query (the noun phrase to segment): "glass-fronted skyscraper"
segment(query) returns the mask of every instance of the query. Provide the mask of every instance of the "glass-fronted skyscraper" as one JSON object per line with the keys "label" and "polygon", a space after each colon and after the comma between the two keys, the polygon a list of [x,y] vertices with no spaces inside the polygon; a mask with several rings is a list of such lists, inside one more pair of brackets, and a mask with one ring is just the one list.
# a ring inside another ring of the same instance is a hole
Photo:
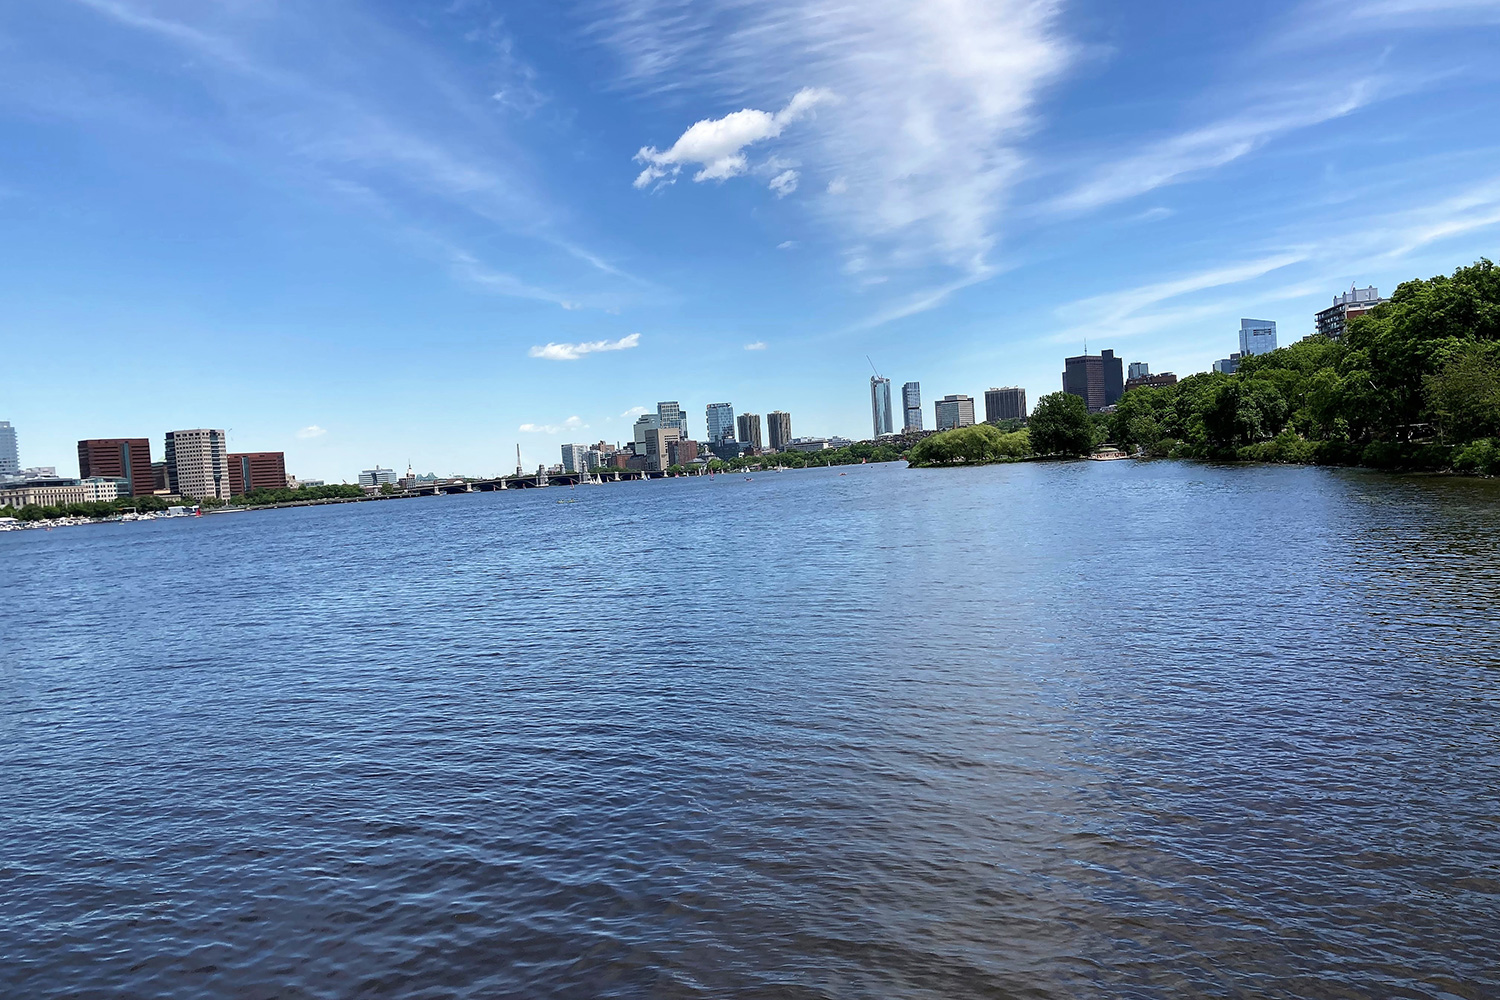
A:
{"label": "glass-fronted skyscraper", "polygon": [[679,438],[688,438],[686,415],[676,401],[658,402],[657,409],[658,427],[663,429],[674,428],[679,431]]}
{"label": "glass-fronted skyscraper", "polygon": [[870,383],[873,429],[873,437],[877,438],[893,433],[890,387],[890,379],[876,375],[871,377]]}
{"label": "glass-fronted skyscraper", "polygon": [[734,410],[730,403],[709,403],[706,408],[707,439],[711,445],[734,441],[736,432]]}
{"label": "glass-fronted skyscraper", "polygon": [[904,384],[902,391],[904,418],[903,428],[906,432],[922,431],[921,395],[919,382],[912,381]]}
{"label": "glass-fronted skyscraper", "polygon": [[1276,325],[1274,321],[1242,318],[1239,336],[1240,354],[1242,357],[1272,352],[1277,348]]}

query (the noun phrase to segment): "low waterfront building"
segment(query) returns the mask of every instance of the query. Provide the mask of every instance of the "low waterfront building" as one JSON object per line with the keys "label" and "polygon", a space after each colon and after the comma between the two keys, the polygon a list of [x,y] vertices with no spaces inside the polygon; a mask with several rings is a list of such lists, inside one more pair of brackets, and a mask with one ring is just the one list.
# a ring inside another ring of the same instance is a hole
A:
{"label": "low waterfront building", "polygon": [[1168,372],[1155,375],[1148,374],[1128,378],[1124,389],[1127,393],[1136,388],[1165,387],[1175,385],[1178,380],[1174,373]]}
{"label": "low waterfront building", "polygon": [[31,505],[52,507],[83,503],[112,502],[120,497],[120,481],[111,478],[94,477],[82,480],[46,478],[22,481],[0,489],[0,507],[8,506],[18,508]]}
{"label": "low waterfront building", "polygon": [[695,461],[699,456],[699,446],[697,441],[690,439],[679,439],[668,442],[668,465],[686,465]]}
{"label": "low waterfront building", "polygon": [[942,431],[967,426],[972,426],[975,422],[974,399],[963,394],[950,394],[934,402],[936,429]]}
{"label": "low waterfront building", "polygon": [[377,466],[372,469],[362,470],[359,475],[359,485],[366,488],[377,487],[388,484],[393,486],[397,484],[398,478],[394,470]]}
{"label": "low waterfront building", "polygon": [[288,485],[283,452],[262,452],[258,453],[237,453],[228,455],[230,490],[231,495],[241,495],[258,490],[285,490]]}
{"label": "low waterfront building", "polygon": [[817,452],[828,450],[831,446],[828,439],[819,437],[801,437],[789,441],[784,450],[800,452]]}

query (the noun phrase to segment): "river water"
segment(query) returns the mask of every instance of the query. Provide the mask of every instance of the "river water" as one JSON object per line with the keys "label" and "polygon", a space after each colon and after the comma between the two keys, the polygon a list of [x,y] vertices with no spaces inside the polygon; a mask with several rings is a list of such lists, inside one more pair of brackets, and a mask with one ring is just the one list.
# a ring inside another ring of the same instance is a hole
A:
{"label": "river water", "polygon": [[1500,483],[1309,469],[1118,461],[919,471],[892,465],[434,498],[0,534],[4,618],[0,693],[0,995],[19,998],[382,997],[1496,997],[1500,977]]}

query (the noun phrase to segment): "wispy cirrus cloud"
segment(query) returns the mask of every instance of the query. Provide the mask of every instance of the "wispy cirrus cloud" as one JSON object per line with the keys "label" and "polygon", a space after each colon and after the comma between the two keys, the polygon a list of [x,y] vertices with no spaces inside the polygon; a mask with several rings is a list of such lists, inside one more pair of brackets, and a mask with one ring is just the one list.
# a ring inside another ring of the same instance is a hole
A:
{"label": "wispy cirrus cloud", "polygon": [[573,361],[592,353],[617,351],[638,348],[640,341],[640,333],[634,333],[615,340],[603,340],[575,343],[551,343],[541,346],[533,346],[528,353],[528,357],[559,361]]}
{"label": "wispy cirrus cloud", "polygon": [[1309,259],[1308,251],[1287,251],[1233,264],[1205,269],[1179,277],[1073,301],[1058,309],[1056,314],[1073,320],[1067,327],[1052,334],[1046,339],[1054,343],[1077,343],[1105,332],[1112,338],[1136,335],[1215,316],[1223,309],[1220,304],[1189,304],[1160,309],[1154,307],[1205,291],[1248,282]]}
{"label": "wispy cirrus cloud", "polygon": [[1087,212],[1171,185],[1237,161],[1283,135],[1351,114],[1373,102],[1381,92],[1377,80],[1365,79],[1334,88],[1331,94],[1325,90],[1272,100],[1247,112],[1193,128],[1176,135],[1146,143],[1138,153],[1112,158],[1079,184],[1049,202],[1047,208],[1060,213]]}
{"label": "wispy cirrus cloud", "polygon": [[328,432],[325,429],[317,425],[310,425],[295,432],[295,436],[300,439],[311,439],[323,436]]}
{"label": "wispy cirrus cloud", "polygon": [[[515,111],[534,110],[544,99],[535,86],[536,73],[520,59],[497,11],[484,1],[450,5],[428,26],[435,35],[445,32],[489,51],[488,74],[499,88],[493,100],[474,90],[440,48],[354,4],[294,5],[160,3],[149,0],[70,0],[69,5],[97,14],[100,24],[134,34],[142,44],[109,49],[126,55],[87,76],[65,68],[77,85],[72,104],[87,115],[87,87],[131,95],[141,126],[190,129],[194,144],[218,144],[237,161],[254,160],[262,171],[377,200],[399,230],[439,209],[494,226],[584,264],[598,275],[630,279],[602,255],[581,246],[560,221],[564,215],[535,180],[531,154],[493,111],[497,103]],[[185,54],[189,61],[176,63],[175,95],[194,92],[216,110],[200,119],[182,117],[183,100],[161,101],[159,88],[138,87],[142,75],[123,68],[133,57],[158,77],[164,50]],[[493,291],[525,298],[565,300],[520,279],[481,282]]]}
{"label": "wispy cirrus cloud", "polygon": [[[919,5],[900,0],[766,0],[752,5],[733,0],[631,0],[597,7],[591,30],[620,53],[624,85],[651,92],[693,93],[694,103],[749,98],[769,104],[802,87],[838,95],[840,103],[810,128],[787,133],[780,145],[801,160],[800,178],[815,177],[822,192],[809,203],[871,267],[904,269],[938,264],[972,273],[981,270],[1002,229],[1006,200],[1024,160],[1020,145],[1035,125],[1041,92],[1073,63],[1074,48],[1061,27],[1061,5],[1053,0],[954,0]],[[729,143],[703,153],[704,179],[740,170],[739,146]],[[653,171],[678,168],[677,159],[659,164],[648,159],[643,184],[657,179]]]}

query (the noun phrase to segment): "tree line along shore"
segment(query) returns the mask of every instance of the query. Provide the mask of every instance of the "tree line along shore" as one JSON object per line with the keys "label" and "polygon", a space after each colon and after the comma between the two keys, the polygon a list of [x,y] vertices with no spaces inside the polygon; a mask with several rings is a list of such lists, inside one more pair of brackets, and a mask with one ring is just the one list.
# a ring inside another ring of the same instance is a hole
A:
{"label": "tree line along shore", "polygon": [[1040,398],[1025,427],[982,425],[939,433],[918,443],[907,456],[912,466],[962,465],[1088,455],[1106,441],[1128,452],[1156,457],[1361,466],[1402,471],[1440,471],[1484,475],[1500,474],[1500,269],[1486,259],[1448,275],[1402,283],[1387,302],[1350,322],[1346,335],[1338,341],[1316,335],[1270,352],[1245,358],[1235,374],[1207,373],[1190,376],[1172,386],[1133,389],[1122,397],[1111,413],[1089,414],[1080,398],[1059,392]]}

